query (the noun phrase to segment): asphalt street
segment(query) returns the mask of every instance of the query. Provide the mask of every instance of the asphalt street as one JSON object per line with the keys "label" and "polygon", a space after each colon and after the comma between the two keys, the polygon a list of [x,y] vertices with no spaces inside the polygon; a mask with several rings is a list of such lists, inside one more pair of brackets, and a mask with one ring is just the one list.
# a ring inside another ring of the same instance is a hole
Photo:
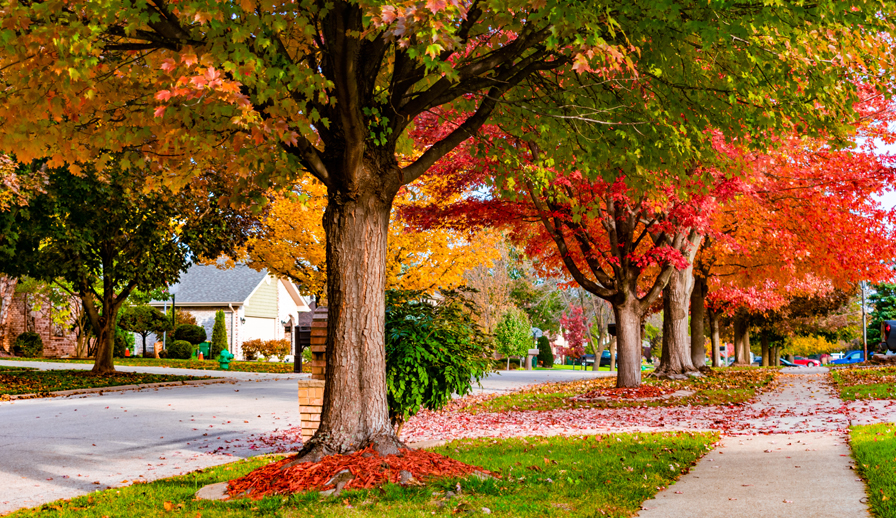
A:
{"label": "asphalt street", "polygon": [[[230,383],[153,389],[5,402],[0,403],[0,488],[0,514],[102,489],[162,478],[263,453],[292,451],[300,445],[296,381],[309,375],[249,373],[120,366],[118,370],[172,374],[224,376],[234,379]],[[474,389],[476,393],[504,392],[530,384],[605,376],[610,372],[556,371],[514,371],[494,373]],[[0,361],[0,365],[37,367],[43,369],[89,369],[92,365],[40,362]]]}

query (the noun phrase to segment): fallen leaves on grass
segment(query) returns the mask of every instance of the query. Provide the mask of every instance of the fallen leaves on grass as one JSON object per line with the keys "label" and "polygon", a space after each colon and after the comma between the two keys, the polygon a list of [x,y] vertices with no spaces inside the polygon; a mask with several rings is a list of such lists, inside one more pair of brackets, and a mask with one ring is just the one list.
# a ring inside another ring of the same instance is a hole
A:
{"label": "fallen leaves on grass", "polygon": [[342,485],[343,489],[369,489],[387,483],[400,483],[402,471],[407,471],[418,481],[430,478],[463,476],[478,472],[496,476],[484,469],[469,465],[432,452],[421,450],[402,450],[401,454],[381,456],[372,447],[345,455],[333,455],[325,457],[319,462],[307,462],[284,468],[293,459],[289,458],[260,468],[239,479],[231,480],[227,493],[234,497],[245,495],[255,499],[277,494],[283,495],[312,490],[326,490],[336,487],[335,476],[347,470],[353,477]]}
{"label": "fallen leaves on grass", "polygon": [[634,388],[606,388],[590,391],[580,395],[575,398],[577,400],[587,400],[600,398],[613,399],[639,399],[658,398],[676,391],[671,388],[648,385],[641,385],[640,387]]}

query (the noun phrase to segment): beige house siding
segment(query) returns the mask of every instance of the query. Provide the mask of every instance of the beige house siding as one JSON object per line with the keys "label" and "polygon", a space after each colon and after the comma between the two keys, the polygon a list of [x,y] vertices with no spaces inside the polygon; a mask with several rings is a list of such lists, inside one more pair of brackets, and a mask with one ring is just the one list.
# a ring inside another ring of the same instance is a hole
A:
{"label": "beige house siding", "polygon": [[245,307],[245,316],[276,319],[278,315],[278,282],[269,275],[263,280],[255,291],[246,302]]}

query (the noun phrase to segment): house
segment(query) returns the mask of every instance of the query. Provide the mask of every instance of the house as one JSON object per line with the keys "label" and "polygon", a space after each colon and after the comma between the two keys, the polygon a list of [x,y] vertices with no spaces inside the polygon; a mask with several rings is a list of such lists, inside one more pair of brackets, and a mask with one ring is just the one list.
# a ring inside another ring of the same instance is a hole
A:
{"label": "house", "polygon": [[[11,353],[13,344],[17,336],[23,332],[30,331],[36,332],[41,338],[43,343],[43,356],[48,357],[64,357],[76,355],[77,333],[72,317],[60,322],[53,316],[53,309],[50,302],[46,300],[35,301],[34,296],[28,293],[16,293],[0,301],[6,308],[0,308],[6,321],[3,343],[0,348]],[[76,309],[79,301],[72,299],[72,308]]]}
{"label": "house", "polygon": [[[241,263],[232,268],[223,269],[213,264],[207,265],[196,264],[192,266],[181,276],[180,281],[168,289],[173,296],[173,304],[178,312],[185,311],[195,317],[197,324],[205,328],[209,341],[212,335],[216,312],[220,310],[224,312],[230,351],[239,359],[243,358],[241,344],[247,340],[258,339],[266,340],[287,338],[295,345],[295,336],[300,323],[300,315],[312,312],[308,302],[290,280],[270,274],[266,269],[256,270]],[[151,301],[151,305],[163,311],[171,311],[172,301]],[[153,344],[158,338],[149,337],[147,344]]]}

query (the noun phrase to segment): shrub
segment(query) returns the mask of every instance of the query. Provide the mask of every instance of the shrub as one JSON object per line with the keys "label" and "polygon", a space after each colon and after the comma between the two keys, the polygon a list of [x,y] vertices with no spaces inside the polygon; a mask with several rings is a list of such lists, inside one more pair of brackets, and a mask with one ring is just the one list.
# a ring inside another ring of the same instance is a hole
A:
{"label": "shrub", "polygon": [[22,332],[16,339],[13,346],[13,350],[14,354],[29,357],[39,357],[43,355],[43,343],[41,338],[36,332]]}
{"label": "shrub", "polygon": [[207,334],[203,327],[193,324],[181,324],[176,329],[174,335],[174,339],[180,341],[186,341],[194,345],[202,342],[206,340]]}
{"label": "shrub", "polygon": [[167,354],[167,358],[176,359],[190,359],[194,348],[190,342],[183,340],[176,340],[169,344],[166,350]]}
{"label": "shrub", "polygon": [[215,322],[213,329],[210,350],[210,358],[216,358],[222,350],[227,350],[227,333],[226,329],[225,316],[223,310],[216,311]]}
{"label": "shrub", "polygon": [[252,360],[269,358],[274,357],[283,357],[289,354],[291,350],[291,345],[289,339],[264,340],[254,339],[243,342],[242,346],[243,354],[247,360]]}
{"label": "shrub", "polygon": [[129,349],[133,350],[136,340],[133,334],[121,328],[116,327],[113,343],[113,356],[119,358],[125,357],[125,350]]}
{"label": "shrub", "polygon": [[461,291],[442,291],[442,300],[431,300],[423,292],[391,290],[386,292],[386,358],[387,396],[391,422],[398,429],[422,408],[437,410],[443,407],[455,393],[461,396],[470,393],[474,379],[478,381],[491,370],[493,343],[476,323],[477,310]]}
{"label": "shrub", "polygon": [[537,359],[545,368],[552,368],[554,361],[554,356],[548,338],[544,336],[537,339],[537,346],[539,351]]}

